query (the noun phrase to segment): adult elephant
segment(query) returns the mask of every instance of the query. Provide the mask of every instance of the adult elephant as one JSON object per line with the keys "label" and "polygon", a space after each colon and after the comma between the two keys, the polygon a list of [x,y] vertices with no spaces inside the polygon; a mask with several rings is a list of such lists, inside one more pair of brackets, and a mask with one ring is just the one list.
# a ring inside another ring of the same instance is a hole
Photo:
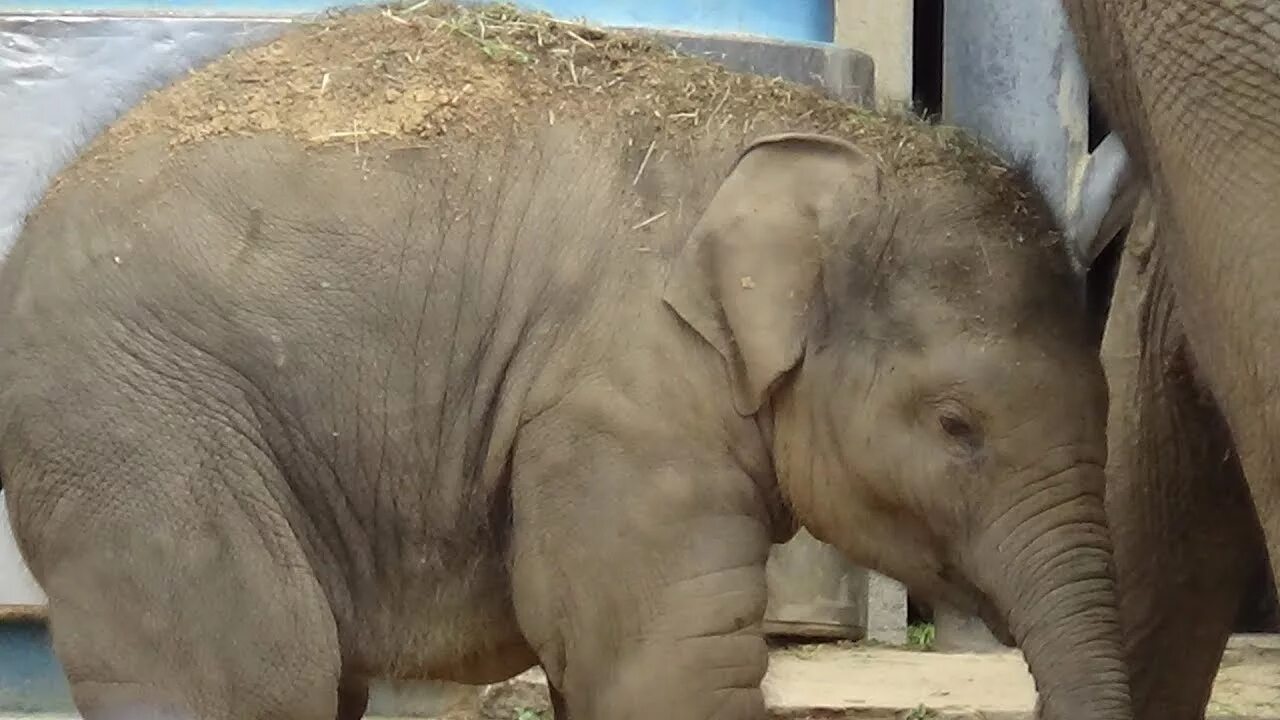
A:
{"label": "adult elephant", "polygon": [[1112,389],[1109,512],[1116,533],[1122,607],[1138,718],[1202,718],[1247,575],[1261,562],[1276,571],[1280,558],[1280,238],[1280,4],[1269,0],[1209,1],[1064,0],[1089,79],[1107,117],[1128,150],[1134,184],[1122,197],[1137,201],[1134,222],[1121,263],[1103,353]]}

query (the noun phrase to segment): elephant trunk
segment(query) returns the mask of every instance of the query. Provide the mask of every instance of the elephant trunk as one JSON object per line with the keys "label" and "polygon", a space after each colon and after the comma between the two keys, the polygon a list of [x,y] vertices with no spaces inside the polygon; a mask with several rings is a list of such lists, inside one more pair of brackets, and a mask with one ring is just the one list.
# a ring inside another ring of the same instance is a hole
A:
{"label": "elephant trunk", "polygon": [[[1036,716],[1045,720],[1111,719],[1121,720],[1132,716],[1127,670],[1124,661],[1109,537],[1102,500],[1102,469],[1095,465],[1077,466],[1029,485],[990,527],[991,545],[978,554],[986,570],[978,573],[996,604],[1006,612],[1011,634],[1026,658],[1040,697]],[[1092,474],[1075,480],[1064,475],[1077,473]]]}

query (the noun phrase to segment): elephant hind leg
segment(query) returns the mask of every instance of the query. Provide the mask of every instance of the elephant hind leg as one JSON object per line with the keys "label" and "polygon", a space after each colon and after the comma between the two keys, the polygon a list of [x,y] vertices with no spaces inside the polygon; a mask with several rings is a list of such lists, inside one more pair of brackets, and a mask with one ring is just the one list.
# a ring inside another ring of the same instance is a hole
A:
{"label": "elephant hind leg", "polygon": [[[115,552],[101,552],[89,546],[96,540],[87,537],[77,554],[48,575],[49,616],[54,650],[67,675],[77,707],[85,720],[331,720],[338,716],[338,675],[340,664],[335,626],[317,589],[304,590],[308,584],[295,569],[279,564],[250,542],[220,542],[212,554],[235,554],[235,560],[223,561],[197,556],[210,551],[203,539],[171,542],[155,563],[120,563]],[[104,539],[118,550],[130,551],[149,543],[138,536]],[[84,571],[90,563],[105,568],[103,574]],[[148,530],[136,527],[137,536]]]}
{"label": "elephant hind leg", "polygon": [[[260,482],[262,471],[251,472],[234,461],[183,460],[184,472],[160,472],[177,464],[149,453],[146,472],[103,472],[92,485],[43,474],[24,487],[63,487],[41,533],[28,532],[22,541],[36,561],[31,564],[49,599],[50,627],[54,650],[69,681],[75,703],[85,720],[334,720],[339,711],[340,653],[335,619],[295,537]],[[157,440],[163,453],[174,447]]]}

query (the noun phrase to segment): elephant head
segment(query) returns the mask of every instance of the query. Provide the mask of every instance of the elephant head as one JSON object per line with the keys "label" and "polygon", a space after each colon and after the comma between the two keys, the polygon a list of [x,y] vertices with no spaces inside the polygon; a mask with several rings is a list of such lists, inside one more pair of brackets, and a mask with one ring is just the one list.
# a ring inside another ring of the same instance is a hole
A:
{"label": "elephant head", "polygon": [[771,442],[780,489],[799,519],[816,537],[842,550],[852,561],[904,581],[911,591],[981,615],[996,633],[1020,645],[1037,680],[1046,718],[1127,717],[1129,710],[1127,679],[1119,644],[1108,531],[1103,512],[1106,388],[1086,314],[1082,282],[1065,245],[1034,213],[1017,214],[999,182],[984,183],[933,170],[890,170],[848,143],[824,136],[789,134],[762,138],[745,152],[711,201],[668,281],[665,300],[722,356],[738,413],[757,416]]}

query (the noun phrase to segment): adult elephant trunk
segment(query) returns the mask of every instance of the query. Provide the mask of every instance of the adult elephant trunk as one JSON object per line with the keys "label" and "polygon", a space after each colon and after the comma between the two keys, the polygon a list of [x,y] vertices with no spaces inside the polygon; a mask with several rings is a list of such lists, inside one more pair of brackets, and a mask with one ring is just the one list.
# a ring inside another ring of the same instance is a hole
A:
{"label": "adult elephant trunk", "polygon": [[1124,664],[1109,536],[1103,508],[1103,469],[1095,464],[1081,464],[1020,487],[987,527],[977,544],[975,575],[996,604],[1007,613],[1009,633],[1022,651],[1034,676],[1040,699],[1037,716],[1046,720],[1121,719],[1131,717],[1128,675]]}

